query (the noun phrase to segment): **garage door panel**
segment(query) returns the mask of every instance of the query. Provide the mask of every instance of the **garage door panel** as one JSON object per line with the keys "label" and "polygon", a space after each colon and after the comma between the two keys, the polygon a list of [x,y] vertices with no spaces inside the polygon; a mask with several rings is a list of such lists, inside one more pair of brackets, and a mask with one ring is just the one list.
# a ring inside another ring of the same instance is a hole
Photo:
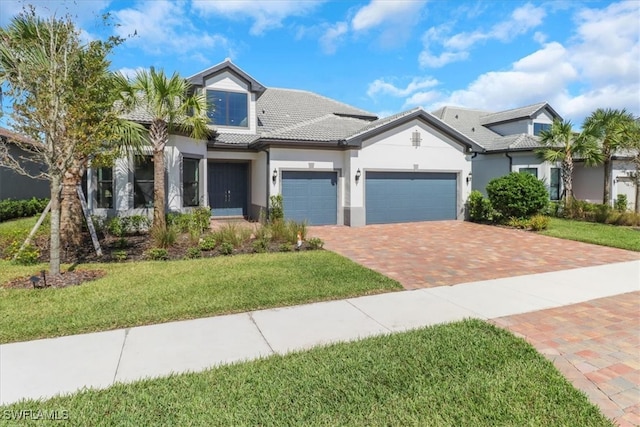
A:
{"label": "garage door panel", "polygon": [[285,219],[299,221],[305,221],[311,225],[319,225],[336,224],[337,220],[337,173],[333,172],[286,171],[282,172],[282,184],[283,206]]}
{"label": "garage door panel", "polygon": [[366,219],[368,224],[453,219],[457,218],[457,175],[453,173],[392,172],[366,172]]}

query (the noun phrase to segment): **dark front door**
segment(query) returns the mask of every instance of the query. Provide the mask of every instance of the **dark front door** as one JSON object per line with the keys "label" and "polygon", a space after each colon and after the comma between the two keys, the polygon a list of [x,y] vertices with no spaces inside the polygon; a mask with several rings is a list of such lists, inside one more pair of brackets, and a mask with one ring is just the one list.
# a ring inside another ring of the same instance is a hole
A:
{"label": "dark front door", "polygon": [[208,183],[209,201],[213,216],[247,216],[247,163],[209,163]]}

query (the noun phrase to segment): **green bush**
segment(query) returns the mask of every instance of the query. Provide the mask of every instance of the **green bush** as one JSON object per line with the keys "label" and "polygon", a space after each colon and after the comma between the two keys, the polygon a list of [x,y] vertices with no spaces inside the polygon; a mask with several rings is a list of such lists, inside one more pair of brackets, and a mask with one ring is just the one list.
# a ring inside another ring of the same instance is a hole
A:
{"label": "green bush", "polygon": [[188,247],[186,254],[186,258],[190,259],[194,259],[199,258],[202,256],[201,251],[199,247],[190,247],[189,249]]}
{"label": "green bush", "polygon": [[315,250],[322,249],[324,245],[324,241],[322,239],[315,237],[311,238],[307,241],[307,242],[309,249]]}
{"label": "green bush", "polygon": [[220,246],[220,253],[224,255],[232,255],[233,253],[234,247],[231,243],[227,242],[223,242]]}
{"label": "green bush", "polygon": [[475,222],[488,222],[491,218],[491,203],[488,199],[483,196],[481,192],[477,190],[473,190],[470,194],[468,201],[469,217],[470,221]]}
{"label": "green bush", "polygon": [[489,199],[494,210],[501,214],[502,218],[527,218],[543,211],[547,208],[549,201],[549,196],[545,184],[540,180],[530,174],[513,172],[508,175],[491,180],[486,188]]}
{"label": "green bush", "polygon": [[521,229],[527,229],[530,227],[530,223],[529,219],[525,218],[522,218],[512,217],[507,220],[506,221],[506,225],[510,227]]}
{"label": "green bush", "polygon": [[41,199],[34,198],[27,200],[13,200],[9,199],[0,201],[0,222],[23,217],[28,217],[41,214],[43,212],[49,201],[48,199]]}
{"label": "green bush", "polygon": [[200,250],[205,251],[210,251],[214,249],[215,249],[217,242],[215,236],[211,234],[209,234],[200,240],[199,245]]}
{"label": "green bush", "polygon": [[270,242],[268,239],[264,238],[255,239],[252,245],[253,251],[256,253],[264,253],[269,251],[269,248]]}
{"label": "green bush", "polygon": [[548,216],[544,215],[535,215],[529,220],[529,224],[530,228],[534,231],[537,231],[546,230],[548,227],[550,223],[550,219]]}
{"label": "green bush", "polygon": [[162,248],[152,248],[145,251],[144,256],[146,259],[151,260],[167,260],[169,259],[168,252],[166,249]]}
{"label": "green bush", "polygon": [[599,223],[606,223],[612,211],[612,207],[607,204],[594,204],[593,219],[594,220]]}
{"label": "green bush", "polygon": [[15,260],[12,260],[13,263],[19,265],[32,265],[37,264],[40,256],[40,252],[38,248],[31,244],[26,245],[22,251],[18,253],[22,243],[15,240],[10,247],[5,250],[5,256],[12,259],[17,254]]}
{"label": "green bush", "polygon": [[279,251],[282,252],[290,252],[293,250],[293,246],[291,244],[287,243],[282,243],[279,247]]}
{"label": "green bush", "polygon": [[246,227],[239,226],[234,223],[227,223],[213,233],[215,240],[222,243],[226,243],[230,244],[234,248],[238,248],[242,246],[245,242],[249,241],[252,233],[250,229]]}
{"label": "green bush", "polygon": [[112,252],[112,256],[116,261],[121,262],[125,261],[127,259],[128,255],[127,251],[123,250],[117,250]]}
{"label": "green bush", "polygon": [[283,200],[282,195],[278,194],[279,195],[274,195],[270,197],[269,221],[270,222],[278,221],[282,221],[284,218],[283,204]]}
{"label": "green bush", "polygon": [[627,211],[628,207],[628,199],[626,194],[618,194],[616,199],[614,202],[614,209],[620,212],[624,212]]}

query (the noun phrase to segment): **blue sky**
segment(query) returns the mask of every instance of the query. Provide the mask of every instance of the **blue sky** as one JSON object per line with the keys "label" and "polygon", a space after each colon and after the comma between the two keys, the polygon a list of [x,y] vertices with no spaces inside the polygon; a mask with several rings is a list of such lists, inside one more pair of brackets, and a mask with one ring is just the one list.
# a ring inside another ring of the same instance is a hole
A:
{"label": "blue sky", "polygon": [[[289,0],[215,1],[209,0],[139,1],[77,0],[71,1],[32,1],[41,14],[73,14],[86,39],[105,36],[108,32],[99,25],[98,15],[110,12],[117,26],[109,30],[121,36],[136,34],[116,50],[112,58],[112,68],[127,73],[152,66],[187,77],[229,58],[267,87],[278,87],[310,90],[384,116],[419,106],[431,111],[443,105],[452,105],[496,111],[546,101],[561,115],[579,127],[585,116],[597,108],[624,108],[640,116],[640,1],[607,2],[603,1],[438,1],[401,0],[335,1]],[[22,1],[1,0],[0,5],[0,25],[6,25],[22,6]]]}

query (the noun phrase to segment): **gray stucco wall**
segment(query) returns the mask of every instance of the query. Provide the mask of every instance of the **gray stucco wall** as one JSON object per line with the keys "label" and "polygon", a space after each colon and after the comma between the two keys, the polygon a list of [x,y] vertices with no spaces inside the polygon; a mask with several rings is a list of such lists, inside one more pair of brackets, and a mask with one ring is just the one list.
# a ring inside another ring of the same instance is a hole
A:
{"label": "gray stucco wall", "polygon": [[481,192],[486,196],[486,187],[490,180],[506,175],[510,172],[509,165],[509,160],[503,152],[499,154],[479,154],[474,158],[472,160],[472,190],[477,190]]}
{"label": "gray stucco wall", "polygon": [[[50,198],[49,182],[45,180],[35,179],[20,174],[6,167],[0,165],[0,200],[10,199],[17,200],[29,199],[33,197],[42,198]],[[25,162],[22,166],[33,174],[40,172],[41,165],[33,162]],[[24,156],[26,153],[14,146],[10,146],[9,149],[11,155],[15,157]]]}

